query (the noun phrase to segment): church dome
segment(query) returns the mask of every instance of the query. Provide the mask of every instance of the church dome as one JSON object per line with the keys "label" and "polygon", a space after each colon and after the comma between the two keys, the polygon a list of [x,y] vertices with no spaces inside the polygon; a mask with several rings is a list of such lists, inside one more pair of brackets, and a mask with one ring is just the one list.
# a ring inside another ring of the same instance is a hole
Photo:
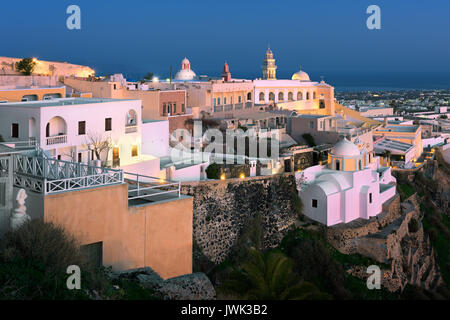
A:
{"label": "church dome", "polygon": [[334,147],[331,153],[335,156],[350,157],[359,156],[361,155],[360,151],[356,145],[350,141],[345,138],[344,139],[338,142]]}
{"label": "church dome", "polygon": [[186,57],[182,60],[181,64],[181,68],[177,73],[175,76],[175,80],[180,80],[184,81],[193,80],[196,76],[195,72],[190,68],[190,62]]}
{"label": "church dome", "polygon": [[299,71],[293,74],[291,79],[294,80],[306,81],[310,81],[310,78],[308,74],[300,69]]}

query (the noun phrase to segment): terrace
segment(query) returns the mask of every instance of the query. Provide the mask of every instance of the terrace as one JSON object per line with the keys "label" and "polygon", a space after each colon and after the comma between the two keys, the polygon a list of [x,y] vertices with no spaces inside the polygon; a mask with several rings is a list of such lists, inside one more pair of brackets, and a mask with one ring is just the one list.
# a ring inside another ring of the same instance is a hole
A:
{"label": "terrace", "polygon": [[13,185],[19,188],[23,188],[29,191],[46,195],[64,192],[80,190],[126,183],[128,184],[128,196],[129,204],[132,205],[176,199],[181,197],[180,186],[180,182],[175,182],[148,176],[125,172],[119,169],[113,169],[102,167],[98,167],[86,164],[47,158],[35,151],[30,153],[19,153],[14,155],[13,166],[14,177],[13,181]]}

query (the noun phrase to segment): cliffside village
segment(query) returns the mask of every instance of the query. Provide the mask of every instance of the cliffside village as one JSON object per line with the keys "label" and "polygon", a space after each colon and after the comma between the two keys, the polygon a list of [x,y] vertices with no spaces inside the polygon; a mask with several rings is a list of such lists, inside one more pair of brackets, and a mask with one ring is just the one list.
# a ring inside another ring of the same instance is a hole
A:
{"label": "cliffside village", "polygon": [[193,218],[196,214],[192,196],[181,191],[184,183],[208,184],[212,181],[243,183],[259,177],[288,174],[294,175],[305,216],[327,227],[346,224],[359,219],[366,220],[381,214],[383,205],[396,196],[396,181],[391,171],[417,169],[434,158],[434,147],[449,147],[450,127],[448,100],[425,111],[403,107],[399,113],[388,102],[342,99],[342,104],[336,99],[333,86],[323,81],[313,81],[303,69],[293,72],[291,79],[277,79],[275,54],[268,48],[263,58],[262,77],[254,80],[232,78],[231,67],[225,62],[220,78],[197,75],[188,59],[184,58],[174,78],[165,80],[154,78],[135,82],[126,80],[121,73],[97,78],[90,67],[35,59],[36,67],[32,75],[24,76],[14,69],[19,59],[1,57],[0,92],[0,236],[27,219],[42,219],[62,226],[90,251],[99,264],[122,270],[149,266],[165,279],[192,273]]}

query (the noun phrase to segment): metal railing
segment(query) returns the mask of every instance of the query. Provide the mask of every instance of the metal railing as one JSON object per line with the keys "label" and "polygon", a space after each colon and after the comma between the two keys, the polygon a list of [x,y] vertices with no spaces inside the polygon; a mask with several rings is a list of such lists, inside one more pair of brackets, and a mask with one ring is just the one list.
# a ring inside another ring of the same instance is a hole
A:
{"label": "metal railing", "polygon": [[228,104],[224,106],[224,111],[229,111],[233,110],[233,105],[232,104]]}
{"label": "metal railing", "polygon": [[248,109],[252,108],[253,107],[253,103],[252,102],[248,102],[245,104],[245,108]]}
{"label": "metal railing", "polygon": [[47,137],[46,140],[46,145],[50,145],[66,143],[67,141],[67,135],[56,135],[58,136]]}
{"label": "metal railing", "polygon": [[174,194],[177,199],[181,196],[181,183],[149,176],[126,172],[124,172],[124,180],[128,183],[129,187],[128,196],[128,200],[148,198],[165,195],[172,195]]}

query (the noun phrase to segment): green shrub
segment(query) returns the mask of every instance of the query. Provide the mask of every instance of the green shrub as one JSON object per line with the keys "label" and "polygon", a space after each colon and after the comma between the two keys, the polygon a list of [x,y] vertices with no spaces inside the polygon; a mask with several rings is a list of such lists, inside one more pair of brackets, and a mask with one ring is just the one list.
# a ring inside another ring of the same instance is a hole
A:
{"label": "green shrub", "polygon": [[[15,231],[7,233],[1,241],[0,252],[0,299],[88,299],[90,289],[95,289],[99,292],[106,288],[107,282],[97,271],[85,261],[75,240],[66,234],[63,229],[50,223],[45,223],[40,220],[31,220]],[[65,272],[70,265],[80,266],[82,279],[81,284],[82,290],[68,290],[66,282],[69,275]]]}
{"label": "green shrub", "polygon": [[209,165],[206,170],[208,180],[209,179],[219,179],[220,168],[218,164],[214,163],[213,163]]}

